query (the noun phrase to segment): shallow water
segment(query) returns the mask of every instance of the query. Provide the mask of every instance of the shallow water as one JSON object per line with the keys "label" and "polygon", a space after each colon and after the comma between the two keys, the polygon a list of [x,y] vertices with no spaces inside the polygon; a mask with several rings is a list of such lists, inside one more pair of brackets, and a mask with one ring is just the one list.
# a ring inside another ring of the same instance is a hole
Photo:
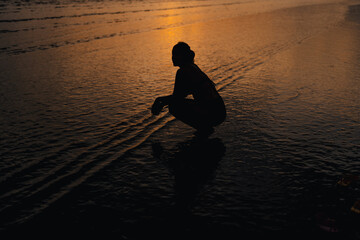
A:
{"label": "shallow water", "polygon": [[[88,1],[80,2],[60,1],[44,4],[11,1],[0,6],[0,68],[2,72],[0,94],[0,157],[0,226],[3,230],[28,226],[27,231],[44,225],[55,231],[59,229],[94,232],[116,232],[124,238],[136,237],[141,230],[157,235],[166,227],[178,232],[279,232],[287,231],[308,233],[320,230],[322,221],[317,218],[319,214],[336,218],[336,226],[347,236],[355,237],[358,222],[349,209],[359,195],[358,185],[339,190],[335,183],[345,174],[359,175],[360,129],[359,125],[360,27],[358,2],[312,1],[274,1],[257,2],[227,1]],[[165,111],[156,117],[150,115],[149,108],[155,97],[171,93],[176,68],[171,65],[171,47],[179,40],[188,42],[196,53],[196,62],[214,80],[227,106],[228,118],[216,131],[209,142],[198,143],[194,138],[193,130],[177,121]],[[187,213],[182,224],[172,222],[180,210]]]}

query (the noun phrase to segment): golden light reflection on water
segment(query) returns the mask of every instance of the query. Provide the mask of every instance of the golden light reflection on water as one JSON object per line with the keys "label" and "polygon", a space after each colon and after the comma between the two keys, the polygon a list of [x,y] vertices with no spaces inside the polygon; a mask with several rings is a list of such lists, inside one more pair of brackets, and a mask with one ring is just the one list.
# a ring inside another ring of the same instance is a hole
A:
{"label": "golden light reflection on water", "polygon": [[[328,23],[328,19],[321,19],[320,11],[324,16],[329,17],[325,10],[318,7],[303,7],[298,10],[290,10],[266,13],[214,21],[200,22],[195,22],[208,16],[205,8],[196,12],[196,17],[179,9],[171,9],[161,12],[162,17],[156,18],[157,25],[166,27],[154,30],[125,35],[114,35],[125,26],[114,22],[107,24],[100,31],[97,27],[95,36],[106,36],[102,38],[95,37],[92,41],[85,41],[78,44],[72,44],[48,51],[46,55],[56,57],[61,64],[57,66],[60,77],[66,80],[69,93],[81,94],[81,92],[98,94],[99,99],[103,96],[107,96],[115,101],[126,101],[126,99],[137,99],[141,102],[148,101],[152,98],[152,94],[170,93],[176,69],[172,66],[171,57],[171,48],[179,41],[184,41],[189,43],[196,53],[196,62],[202,67],[209,69],[220,67],[225,64],[238,61],[238,65],[245,64],[243,72],[235,73],[235,77],[241,76],[245,70],[253,68],[258,64],[265,61],[275,53],[293,42],[299,41],[299,45],[309,36]],[[351,37],[332,43],[323,40],[317,51],[327,52],[332,49],[338,49],[356,44],[356,40]],[[85,25],[76,32],[74,36],[78,39],[88,39],[89,27]],[[306,57],[293,56],[293,66],[301,64]],[[319,63],[325,62],[324,55],[318,56],[313,55],[312,61]],[[179,23],[186,23],[189,17],[193,23],[178,26]],[[339,72],[343,71],[342,76],[350,73],[343,68]],[[328,49],[320,50],[326,46],[323,44],[332,44]],[[351,51],[339,51],[339,54],[351,53]],[[221,81],[221,77],[215,76],[215,81]],[[147,93],[147,89],[152,89],[153,93]],[[304,17],[308,21],[298,21]],[[223,76],[232,73],[223,72]],[[136,110],[135,104],[132,109]]]}
{"label": "golden light reflection on water", "polygon": [[[76,17],[77,22],[73,24],[73,18],[65,18],[63,29],[53,27],[54,19],[44,19],[51,26],[47,29],[36,26],[29,28],[23,36],[32,38],[22,42],[20,30],[9,37],[10,44],[2,53],[6,54],[17,53],[2,58],[1,107],[1,130],[6,133],[2,140],[3,156],[10,156],[3,164],[11,167],[2,170],[9,178],[8,195],[15,193],[9,204],[20,202],[23,212],[33,214],[39,211],[31,199],[41,197],[41,205],[46,208],[56,194],[66,189],[70,191],[104,166],[119,168],[110,178],[125,182],[135,177],[129,169],[149,173],[163,183],[169,182],[168,173],[161,177],[156,164],[140,154],[128,159],[123,154],[125,150],[145,150],[139,146],[151,136],[167,136],[160,140],[164,142],[180,142],[192,134],[185,125],[168,124],[168,117],[151,117],[149,109],[155,97],[171,93],[176,69],[171,62],[171,47],[179,41],[187,41],[196,53],[196,62],[216,82],[222,87],[222,94],[229,110],[229,118],[216,133],[229,144],[227,157],[236,160],[269,163],[266,167],[261,163],[258,169],[273,170],[276,164],[281,163],[280,171],[274,170],[274,178],[284,174],[283,165],[295,170],[298,162],[305,163],[304,175],[298,174],[288,182],[300,182],[303,190],[304,179],[310,170],[319,173],[333,167],[333,162],[316,163],[313,159],[323,160],[329,156],[327,150],[335,145],[327,145],[331,131],[335,132],[341,128],[347,129],[339,139],[350,143],[337,145],[338,153],[334,158],[340,163],[330,175],[341,170],[347,170],[349,160],[356,159],[357,129],[351,125],[359,122],[359,27],[342,23],[336,28],[337,17],[343,16],[343,7],[310,6],[253,14],[220,20],[207,12],[209,8],[189,9],[185,15],[180,8],[161,11],[161,18],[150,18],[144,11],[129,15],[133,21],[117,21],[117,14],[98,15]],[[280,137],[298,136],[298,143],[285,145]],[[317,145],[304,147],[303,143],[313,139],[316,130]],[[159,184],[151,182],[154,178],[145,178],[150,188],[157,190]],[[257,186],[263,199],[263,181],[258,181]],[[233,204],[234,191],[225,192],[230,196],[228,203]],[[227,181],[243,174],[229,174]],[[243,172],[243,167],[233,169],[224,170]],[[31,195],[31,189],[35,189],[39,195]],[[107,190],[115,185],[104,185]],[[306,162],[309,158],[311,163],[306,168]],[[234,196],[242,201],[243,195]],[[30,203],[23,197],[30,196]],[[315,179],[311,175],[308,184]],[[264,161],[251,161],[264,158]],[[272,199],[278,201],[278,195]],[[244,212],[240,208],[239,216]],[[280,212],[283,217],[287,212]],[[219,8],[213,7],[215,13]],[[262,209],[254,205],[254,209]],[[21,153],[25,155],[11,155]]]}
{"label": "golden light reflection on water", "polygon": [[[289,95],[289,99],[294,99],[299,98],[304,105],[298,105],[299,109],[303,108],[303,112],[306,113],[312,108],[316,111],[325,112],[336,118],[357,122],[360,118],[357,110],[359,101],[359,72],[356,66],[359,61],[359,57],[360,36],[356,26],[352,26],[347,23],[343,23],[346,27],[337,27],[315,35],[311,38],[306,38],[293,48],[280,54],[273,59],[271,64],[277,65],[276,69],[283,74],[277,77],[277,81],[283,81],[283,85],[284,91],[296,93],[293,96]],[[306,27],[303,24],[304,29],[309,29],[310,25]],[[297,29],[301,30],[298,25]]]}

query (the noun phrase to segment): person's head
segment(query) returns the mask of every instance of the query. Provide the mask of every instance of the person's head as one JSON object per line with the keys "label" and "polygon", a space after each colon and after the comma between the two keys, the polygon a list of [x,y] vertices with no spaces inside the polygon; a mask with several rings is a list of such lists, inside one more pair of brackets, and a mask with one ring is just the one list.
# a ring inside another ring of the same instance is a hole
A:
{"label": "person's head", "polygon": [[172,52],[172,57],[173,65],[176,66],[182,66],[194,62],[195,53],[191,50],[189,45],[187,43],[183,42],[179,42],[173,47]]}

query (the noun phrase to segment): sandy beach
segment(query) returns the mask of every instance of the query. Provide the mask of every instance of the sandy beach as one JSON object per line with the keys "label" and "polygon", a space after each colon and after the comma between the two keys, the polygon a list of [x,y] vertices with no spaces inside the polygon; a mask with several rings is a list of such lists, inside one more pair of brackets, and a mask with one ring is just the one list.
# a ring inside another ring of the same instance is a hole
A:
{"label": "sandy beach", "polygon": [[[106,1],[97,1],[32,4],[21,1],[14,1],[0,5],[0,157],[0,233],[9,235],[114,236],[121,239],[193,239],[213,236],[224,239],[232,237],[254,239],[272,236],[285,239],[303,239],[307,237],[342,239],[360,239],[360,215],[351,209],[360,197],[360,172],[360,1],[200,1],[177,2],[167,1]],[[151,116],[150,108],[155,97],[172,93],[176,70],[171,61],[171,47],[179,41],[186,41],[196,53],[195,62],[215,83],[226,104],[227,118],[207,140],[199,141],[194,135],[195,130],[177,120],[165,110],[158,116]],[[351,183],[345,186],[338,183],[345,176],[353,176]]]}

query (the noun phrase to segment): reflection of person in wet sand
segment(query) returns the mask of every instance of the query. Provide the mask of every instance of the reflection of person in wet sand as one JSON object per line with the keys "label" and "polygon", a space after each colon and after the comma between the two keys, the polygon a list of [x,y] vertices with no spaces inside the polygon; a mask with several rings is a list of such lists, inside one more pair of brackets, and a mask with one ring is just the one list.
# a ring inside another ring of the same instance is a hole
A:
{"label": "reflection of person in wet sand", "polygon": [[[198,134],[202,136],[208,136],[214,131],[213,127],[219,125],[225,120],[226,112],[224,103],[221,97],[217,91],[213,82],[208,77],[194,62],[195,53],[190,49],[189,45],[183,42],[180,42],[173,47],[172,56],[173,65],[180,67],[176,75],[174,90],[172,95],[160,97],[157,97],[152,107],[152,113],[156,115],[160,113],[164,106],[169,106],[169,112],[178,119],[196,129]],[[187,95],[192,95],[194,99],[187,99]]]}
{"label": "reflection of person in wet sand", "polygon": [[164,149],[160,143],[152,143],[153,156],[166,166],[174,176],[175,204],[175,210],[179,211],[178,214],[188,214],[190,209],[193,207],[199,193],[203,190],[206,185],[212,185],[212,182],[216,175],[216,170],[226,151],[226,147],[220,138],[215,138],[200,139],[196,138],[179,143],[176,148],[168,149]]}

